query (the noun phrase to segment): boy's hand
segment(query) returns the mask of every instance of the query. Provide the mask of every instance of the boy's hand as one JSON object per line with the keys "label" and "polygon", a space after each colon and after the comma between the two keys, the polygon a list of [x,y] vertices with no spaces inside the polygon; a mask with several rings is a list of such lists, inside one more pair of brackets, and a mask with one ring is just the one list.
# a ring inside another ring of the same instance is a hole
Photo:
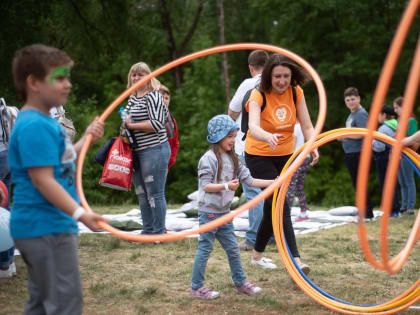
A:
{"label": "boy's hand", "polygon": [[85,134],[91,134],[93,135],[92,142],[95,142],[102,138],[102,137],[104,133],[104,122],[101,121],[100,122],[98,117],[95,117],[94,121],[87,127]]}
{"label": "boy's hand", "polygon": [[89,229],[96,232],[101,230],[97,223],[97,221],[102,221],[107,223],[110,221],[109,220],[93,212],[86,212],[81,216],[79,221],[86,225]]}
{"label": "boy's hand", "polygon": [[229,190],[233,191],[237,191],[236,190],[239,186],[239,180],[237,179],[233,179],[235,180],[232,180],[228,182],[228,186]]}

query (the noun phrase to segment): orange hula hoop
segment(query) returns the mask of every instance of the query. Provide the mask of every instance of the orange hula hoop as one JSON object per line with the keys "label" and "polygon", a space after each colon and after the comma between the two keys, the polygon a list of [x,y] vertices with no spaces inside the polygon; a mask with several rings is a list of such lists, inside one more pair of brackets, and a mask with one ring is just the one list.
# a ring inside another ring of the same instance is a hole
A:
{"label": "orange hula hoop", "polygon": [[[198,229],[184,231],[172,234],[148,235],[133,235],[114,228],[104,222],[99,221],[98,224],[101,228],[122,239],[127,240],[141,242],[152,242],[156,241],[165,242],[179,240],[193,234],[200,234],[216,228],[232,220],[236,216],[245,211],[252,208],[272,194],[276,188],[278,188],[287,177],[291,176],[304,160],[306,155],[310,153],[310,147],[314,142],[316,137],[321,131],[325,121],[327,104],[326,93],[321,78],[308,62],[296,54],[286,49],[271,45],[256,43],[239,43],[213,47],[183,57],[173,61],[159,68],[148,75],[117,97],[106,109],[98,119],[104,122],[113,110],[134,91],[155,77],[175,67],[192,60],[209,55],[222,52],[240,50],[250,50],[259,49],[282,54],[287,56],[292,59],[300,65],[310,74],[314,81],[318,91],[319,97],[319,107],[318,118],[314,130],[314,134],[308,141],[308,145],[301,156],[297,158],[288,170],[274,181],[272,185],[263,190],[258,196],[241,206],[236,210],[228,213],[222,217],[199,227]],[[84,195],[82,183],[82,170],[87,151],[91,143],[92,136],[88,135],[86,141],[82,147],[77,163],[76,178],[76,187],[81,201],[81,205],[88,211],[92,211]]]}
{"label": "orange hula hoop", "polygon": [[[293,262],[288,252],[287,245],[283,229],[283,207],[288,185],[291,179],[289,176],[279,190],[275,191],[273,199],[273,229],[279,253],[288,273],[296,283],[307,295],[320,304],[331,310],[345,314],[365,314],[369,313],[380,314],[391,314],[399,312],[420,301],[420,278],[404,292],[392,300],[379,305],[363,306],[345,303],[326,296],[321,293],[308,283],[308,282],[301,274]],[[312,147],[312,149],[318,148],[323,145],[343,136],[365,136],[367,133],[367,129],[361,128],[342,128],[325,132],[319,135]],[[406,245],[402,251],[408,256],[416,243],[411,241],[419,238],[420,226],[420,215],[418,215]],[[374,131],[373,135],[375,139],[378,139],[392,145],[396,145],[396,140],[384,134]],[[404,148],[403,152],[420,167],[420,155],[408,148]],[[305,144],[294,153],[284,167],[283,172],[284,172],[296,156],[301,152],[303,148],[310,144]],[[365,225],[364,220],[359,220],[359,225]]]}
{"label": "orange hula hoop", "polygon": [[[381,203],[384,214],[381,221],[380,238],[380,249],[382,262],[378,262],[374,257],[369,247],[366,229],[363,224],[359,224],[359,234],[362,250],[368,262],[378,269],[386,270],[389,274],[393,274],[399,271],[408,257],[408,252],[401,253],[390,261],[388,254],[388,245],[387,238],[389,221],[392,204],[392,198],[387,198],[387,196],[393,196],[402,149],[402,140],[406,135],[409,117],[412,111],[420,80],[420,41],[419,39],[416,49],[404,95],[403,108],[403,112],[399,121],[399,126],[396,133],[396,142],[391,151]],[[359,215],[362,219],[364,216],[366,201],[366,195],[372,150],[372,135],[377,126],[377,118],[380,111],[390,84],[391,79],[405,40],[420,4],[420,0],[411,0],[405,11],[393,40],[377,85],[369,114],[369,118],[367,126],[368,131],[363,142],[360,158],[356,194],[356,206],[360,210]],[[408,240],[414,243],[415,239]]]}

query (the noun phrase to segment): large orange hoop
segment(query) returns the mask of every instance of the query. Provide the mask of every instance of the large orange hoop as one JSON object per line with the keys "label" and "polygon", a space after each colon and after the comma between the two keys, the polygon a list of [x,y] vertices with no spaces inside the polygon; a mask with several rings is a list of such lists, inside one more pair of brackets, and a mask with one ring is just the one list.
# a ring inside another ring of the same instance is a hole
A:
{"label": "large orange hoop", "polygon": [[[141,242],[150,242],[159,241],[164,242],[177,240],[185,238],[189,235],[203,233],[209,231],[230,221],[236,216],[245,211],[252,208],[272,194],[288,176],[291,176],[303,161],[306,154],[310,154],[310,146],[315,141],[315,137],[319,134],[325,121],[326,111],[326,93],[322,82],[317,72],[313,69],[311,65],[298,55],[286,49],[270,45],[255,43],[242,43],[219,46],[203,50],[178,59],[169,63],[154,71],[121,94],[117,99],[112,102],[99,118],[100,121],[104,121],[116,107],[134,91],[155,77],[175,67],[194,59],[213,54],[227,51],[259,49],[282,54],[288,56],[302,66],[312,77],[316,85],[319,96],[319,110],[317,122],[314,128],[315,132],[312,138],[308,140],[308,147],[304,149],[304,154],[297,159],[285,173],[275,180],[275,182],[264,190],[254,199],[241,206],[236,210],[231,212],[216,220],[201,226],[197,229],[184,231],[172,234],[150,235],[132,235],[114,228],[103,222],[98,222],[99,226],[105,230],[122,239],[127,240]],[[83,207],[88,211],[92,211],[84,195],[82,184],[82,170],[87,151],[91,143],[92,136],[88,135],[86,141],[82,147],[77,163],[76,182],[77,190]]]}

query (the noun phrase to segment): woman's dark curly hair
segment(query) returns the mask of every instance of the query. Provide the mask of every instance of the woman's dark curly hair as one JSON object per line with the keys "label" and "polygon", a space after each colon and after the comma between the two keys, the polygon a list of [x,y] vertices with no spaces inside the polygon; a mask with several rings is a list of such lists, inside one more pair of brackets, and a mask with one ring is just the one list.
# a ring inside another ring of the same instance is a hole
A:
{"label": "woman's dark curly hair", "polygon": [[300,86],[304,85],[307,81],[311,79],[309,75],[302,67],[298,65],[291,59],[283,55],[277,54],[272,54],[269,58],[263,70],[261,79],[260,88],[263,92],[267,92],[271,91],[272,87],[271,77],[273,68],[277,66],[283,66],[289,68],[291,71],[291,85],[295,86],[299,85]]}

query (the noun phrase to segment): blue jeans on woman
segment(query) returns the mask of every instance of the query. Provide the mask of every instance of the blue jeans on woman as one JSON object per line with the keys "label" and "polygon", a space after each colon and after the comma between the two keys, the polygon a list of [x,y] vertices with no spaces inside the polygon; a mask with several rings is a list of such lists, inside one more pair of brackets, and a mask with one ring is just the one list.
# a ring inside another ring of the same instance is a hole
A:
{"label": "blue jeans on woman", "polygon": [[168,164],[170,153],[170,147],[167,141],[159,145],[141,150],[133,151],[134,174],[133,179],[136,193],[138,197],[143,226],[142,234],[161,234],[165,233],[166,204],[165,193],[165,187]]}
{"label": "blue jeans on woman", "polygon": [[[245,236],[246,241],[254,247],[256,239],[257,232],[263,216],[263,211],[264,201],[262,201],[253,208],[248,211],[249,226]],[[261,189],[256,187],[251,187],[243,183],[242,182],[242,187],[246,197],[247,201],[254,199],[261,191]],[[243,164],[246,165],[245,159],[244,155],[237,156]]]}
{"label": "blue jeans on woman", "polygon": [[[193,290],[197,290],[203,286],[205,270],[210,254],[213,249],[214,239],[216,238],[220,243],[227,255],[230,267],[232,279],[237,288],[245,283],[246,277],[243,271],[239,249],[234,231],[233,222],[229,222],[210,231],[200,234],[198,241],[198,249],[196,253],[192,274],[191,287]],[[219,218],[227,213],[208,213],[199,211],[199,225],[202,225]]]}
{"label": "blue jeans on woman", "polygon": [[[8,190],[9,198],[10,200],[10,171],[8,161],[8,150],[5,150],[0,152],[0,179],[6,186]],[[0,252],[0,268],[6,268],[13,263],[14,257],[14,247],[11,247],[11,248],[5,251]],[[9,201],[5,209],[9,210]]]}
{"label": "blue jeans on woman", "polygon": [[401,189],[401,209],[406,210],[414,209],[416,200],[416,188],[414,176],[414,171],[410,164],[406,159],[402,158],[401,160],[400,167],[398,174],[398,179]]}

